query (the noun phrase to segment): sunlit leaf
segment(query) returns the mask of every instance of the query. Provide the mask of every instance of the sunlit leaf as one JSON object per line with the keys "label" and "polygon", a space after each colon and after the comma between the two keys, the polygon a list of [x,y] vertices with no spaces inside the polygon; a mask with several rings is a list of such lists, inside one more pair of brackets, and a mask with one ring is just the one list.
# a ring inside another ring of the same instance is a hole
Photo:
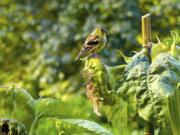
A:
{"label": "sunlit leaf", "polygon": [[105,129],[96,123],[91,121],[78,119],[61,119],[56,121],[56,126],[59,132],[59,134],[69,135],[68,134],[90,135],[94,134],[95,135],[111,135],[113,134],[109,131]]}

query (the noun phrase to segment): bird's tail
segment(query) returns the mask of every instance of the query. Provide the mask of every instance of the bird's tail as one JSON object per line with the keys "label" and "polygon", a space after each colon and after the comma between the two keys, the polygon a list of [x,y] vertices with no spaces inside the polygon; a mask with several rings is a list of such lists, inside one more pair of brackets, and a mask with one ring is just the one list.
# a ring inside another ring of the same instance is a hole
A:
{"label": "bird's tail", "polygon": [[80,51],[76,58],[75,59],[75,60],[79,60],[81,58],[82,52]]}
{"label": "bird's tail", "polygon": [[84,49],[83,51],[82,49],[77,56],[75,60],[79,60],[82,56],[83,58],[83,56],[85,53]]}
{"label": "bird's tail", "polygon": [[75,59],[76,61],[80,59],[78,55]]}

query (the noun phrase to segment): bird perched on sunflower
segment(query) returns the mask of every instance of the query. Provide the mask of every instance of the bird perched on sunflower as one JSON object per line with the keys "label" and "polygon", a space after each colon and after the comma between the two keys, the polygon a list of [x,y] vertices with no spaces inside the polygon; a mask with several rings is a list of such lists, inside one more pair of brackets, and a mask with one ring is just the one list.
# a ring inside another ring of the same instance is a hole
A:
{"label": "bird perched on sunflower", "polygon": [[95,28],[92,33],[88,36],[84,43],[84,44],[81,49],[77,57],[76,56],[76,60],[88,58],[88,57],[97,53],[101,51],[104,47],[106,43],[106,32],[103,28],[97,27],[99,28]]}
{"label": "bird perched on sunflower", "polygon": [[94,111],[99,117],[101,114],[99,110],[99,109],[101,106],[101,104],[114,104],[114,99],[111,93],[110,91],[109,93],[109,82],[106,68],[104,64],[101,60],[101,58],[97,56],[98,51],[99,52],[105,47],[106,43],[106,32],[104,29],[100,28],[97,28],[93,30],[93,31],[87,38],[84,43],[76,59],[76,60],[80,59],[85,60],[85,66],[83,70],[81,72],[82,76],[86,79],[86,94],[88,98],[93,104]]}

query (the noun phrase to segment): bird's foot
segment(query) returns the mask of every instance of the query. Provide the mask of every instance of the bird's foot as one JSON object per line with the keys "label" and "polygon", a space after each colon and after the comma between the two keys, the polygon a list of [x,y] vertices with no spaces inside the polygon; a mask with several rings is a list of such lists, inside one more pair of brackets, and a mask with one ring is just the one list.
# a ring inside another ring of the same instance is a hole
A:
{"label": "bird's foot", "polygon": [[93,53],[92,56],[91,54],[89,58],[96,58],[100,56],[96,53]]}

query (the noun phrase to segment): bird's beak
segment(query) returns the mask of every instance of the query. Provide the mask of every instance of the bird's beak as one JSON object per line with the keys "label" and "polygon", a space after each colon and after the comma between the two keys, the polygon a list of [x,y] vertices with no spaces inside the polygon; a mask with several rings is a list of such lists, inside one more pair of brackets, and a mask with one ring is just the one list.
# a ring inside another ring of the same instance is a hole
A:
{"label": "bird's beak", "polygon": [[107,34],[108,32],[106,29],[102,28],[101,27],[101,31],[102,31]]}

